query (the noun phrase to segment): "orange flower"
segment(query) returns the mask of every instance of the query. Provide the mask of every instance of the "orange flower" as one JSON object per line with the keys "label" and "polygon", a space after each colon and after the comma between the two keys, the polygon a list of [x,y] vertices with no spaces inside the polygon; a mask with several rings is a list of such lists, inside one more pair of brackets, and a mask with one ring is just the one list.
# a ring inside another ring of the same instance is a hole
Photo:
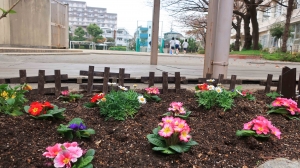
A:
{"label": "orange flower", "polygon": [[26,91],[32,90],[32,87],[30,85],[26,84],[23,88],[23,90],[28,90]]}
{"label": "orange flower", "polygon": [[32,102],[28,111],[31,115],[36,116],[40,115],[40,114],[43,109],[42,104],[38,102],[33,102],[33,104]]}
{"label": "orange flower", "polygon": [[45,101],[42,106],[45,108],[49,109],[53,109],[54,108],[51,104],[50,102]]}
{"label": "orange flower", "polygon": [[209,86],[205,83],[201,84],[198,85],[199,90],[208,90],[207,86]]}

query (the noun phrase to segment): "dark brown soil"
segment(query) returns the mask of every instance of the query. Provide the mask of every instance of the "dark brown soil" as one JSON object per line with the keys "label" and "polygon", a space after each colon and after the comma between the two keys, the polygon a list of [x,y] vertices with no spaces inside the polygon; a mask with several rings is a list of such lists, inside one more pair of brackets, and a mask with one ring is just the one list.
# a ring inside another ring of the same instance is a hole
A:
{"label": "dark brown soil", "polygon": [[[16,117],[0,114],[0,168],[44,168],[47,161],[42,155],[46,147],[58,143],[62,143],[68,141],[55,131],[60,124],[67,124],[72,118],[79,117],[83,119],[88,128],[93,128],[97,132],[89,139],[74,139],[79,143],[82,148],[88,149],[93,148],[96,152],[93,162],[94,167],[98,168],[103,167],[116,168],[127,167],[140,168],[159,167],[164,168],[169,167],[192,168],[206,167],[210,168],[215,167],[254,167],[262,163],[267,160],[279,157],[284,157],[290,159],[299,159],[300,155],[300,151],[299,144],[300,140],[299,131],[299,121],[295,120],[287,120],[279,115],[266,115],[267,107],[265,105],[271,101],[264,93],[255,92],[256,101],[251,101],[241,98],[235,99],[235,106],[232,110],[224,112],[219,108],[215,108],[208,110],[198,107],[194,97],[194,93],[186,91],[180,94],[159,95],[163,100],[159,103],[152,102],[143,105],[137,114],[134,118],[130,118],[125,121],[104,120],[104,117],[100,116],[98,109],[89,109],[83,108],[83,103],[87,102],[90,97],[86,96],[77,103],[64,103],[56,99],[56,96],[48,95],[42,97],[36,96],[26,96],[29,100],[28,104],[33,101],[48,101],[59,106],[67,109],[65,113],[66,119],[53,121],[47,120],[36,120],[27,115]],[[169,155],[165,155],[152,151],[152,146],[147,140],[146,135],[152,132],[152,129],[156,127],[161,120],[161,115],[166,112],[169,105],[172,101],[181,101],[193,113],[187,121],[192,129],[191,134],[193,138],[199,145],[193,146],[189,152],[183,154]],[[279,140],[272,136],[269,140],[264,141],[260,141],[254,138],[240,138],[235,136],[235,131],[242,128],[244,123],[249,121],[258,115],[264,115],[277,127],[281,130],[283,139]]]}

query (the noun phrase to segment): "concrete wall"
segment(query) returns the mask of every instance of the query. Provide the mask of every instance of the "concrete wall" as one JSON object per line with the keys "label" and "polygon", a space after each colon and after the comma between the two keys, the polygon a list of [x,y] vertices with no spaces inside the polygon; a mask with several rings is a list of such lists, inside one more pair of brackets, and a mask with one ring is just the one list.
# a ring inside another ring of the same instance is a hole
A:
{"label": "concrete wall", "polygon": [[[53,41],[61,45],[58,47],[63,47],[68,48],[68,23],[64,29],[63,36],[55,35],[56,39],[52,38],[53,30],[51,32],[51,27],[56,27],[55,23],[51,23],[51,0],[21,0],[14,9],[18,13],[12,14],[7,18],[2,19],[0,22],[0,46],[21,47],[47,48],[54,48],[58,46],[58,44],[52,45]],[[6,9],[6,10],[18,0],[0,0],[0,7]],[[64,22],[68,19],[63,14],[62,19]],[[60,15],[59,10],[56,14]],[[64,13],[68,13],[67,9]],[[63,44],[60,42],[63,41]]]}
{"label": "concrete wall", "polygon": [[[1,45],[6,45],[10,44],[10,29],[9,16],[10,18],[9,14],[6,18],[2,18],[0,21],[0,45],[3,44]],[[0,8],[5,9],[5,10],[9,9],[9,0],[0,0]],[[1,14],[2,14],[2,10],[0,13]]]}

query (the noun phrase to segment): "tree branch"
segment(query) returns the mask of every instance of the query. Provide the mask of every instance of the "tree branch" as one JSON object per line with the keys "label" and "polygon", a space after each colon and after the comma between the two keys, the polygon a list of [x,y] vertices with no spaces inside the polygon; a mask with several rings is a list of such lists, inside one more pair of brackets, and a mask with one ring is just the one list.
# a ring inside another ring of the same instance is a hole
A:
{"label": "tree branch", "polygon": [[0,16],[0,20],[5,17],[8,16],[6,15],[10,13],[9,12],[21,1],[19,0],[8,10],[9,11],[3,12],[4,13]]}

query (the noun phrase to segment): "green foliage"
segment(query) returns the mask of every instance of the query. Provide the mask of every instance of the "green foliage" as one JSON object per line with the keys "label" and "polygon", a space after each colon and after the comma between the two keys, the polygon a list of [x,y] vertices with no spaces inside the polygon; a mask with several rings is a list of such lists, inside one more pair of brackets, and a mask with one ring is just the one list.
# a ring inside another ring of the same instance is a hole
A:
{"label": "green foliage", "polygon": [[284,30],[284,24],[280,23],[276,23],[272,25],[270,29],[270,33],[272,37],[277,37],[275,38],[280,39],[282,37]]}
{"label": "green foliage", "polygon": [[[174,115],[174,117],[178,117],[185,120],[188,118],[191,113],[191,111],[185,111],[187,112],[183,115],[177,114]],[[168,112],[164,114],[162,115],[164,116],[173,116],[172,113],[173,112]]]}
{"label": "green foliage", "polygon": [[109,47],[109,50],[113,50],[122,51],[126,51],[126,46],[116,46],[114,47]]}
{"label": "green foliage", "polygon": [[[42,114],[37,116],[29,115],[32,117],[36,119],[45,119],[52,118],[63,119],[64,117],[63,115],[65,110],[67,109],[63,108],[60,108],[59,110],[58,106],[51,104],[53,107],[53,109],[47,110],[46,114]],[[29,114],[29,112],[30,106],[24,106],[24,108],[25,112]]]}
{"label": "green foliage", "polygon": [[132,90],[127,90],[129,91],[111,91],[109,94],[105,95],[106,101],[100,101],[99,104],[100,110],[100,114],[106,117],[106,119],[113,118],[116,120],[124,120],[128,117],[133,117],[137,112],[140,107],[140,104],[138,100],[138,93]]}
{"label": "green foliage", "polygon": [[160,102],[161,100],[161,98],[156,95],[153,95],[145,93],[143,96],[144,96],[144,97],[147,101],[148,102],[155,101],[156,102]]}
{"label": "green foliage", "polygon": [[205,54],[205,50],[198,50],[198,54]]}
{"label": "green foliage", "polygon": [[93,165],[91,163],[94,157],[95,151],[94,149],[89,149],[85,155],[78,159],[76,163],[72,165],[72,168],[93,168]]}
{"label": "green foliage", "polygon": [[271,93],[267,93],[266,96],[272,98],[272,99],[276,99],[276,98],[281,96],[282,95],[276,92],[269,92]]}
{"label": "green foliage", "polygon": [[98,39],[102,39],[103,37],[101,35],[103,32],[97,24],[93,23],[94,24],[90,24],[87,28],[87,32],[92,36],[93,36],[93,42],[97,42]]}
{"label": "green foliage", "polygon": [[[183,142],[180,142],[176,144],[170,145],[168,146],[165,139],[163,137],[159,136],[158,131],[159,130],[162,128],[159,126],[153,130],[153,134],[148,134],[147,137],[148,141],[156,147],[151,148],[153,149],[152,150],[161,152],[165,154],[170,154],[183,153],[189,151],[190,148],[195,145],[199,145],[198,144],[195,140],[194,142],[191,138],[188,142],[185,143]],[[179,136],[175,134],[174,134],[174,136]]]}
{"label": "green foliage", "polygon": [[94,108],[99,106],[95,103],[89,102],[85,103],[82,105],[86,108]]}
{"label": "green foliage", "polygon": [[197,101],[200,107],[201,106],[202,106],[207,109],[211,109],[212,107],[217,106],[223,108],[224,110],[225,111],[229,109],[233,106],[234,98],[233,100],[234,95],[233,93],[224,89],[223,90],[221,93],[216,92],[215,90],[201,91],[196,93]]}
{"label": "green foliage", "polygon": [[189,38],[187,42],[188,42],[188,49],[187,47],[188,52],[194,52],[198,51],[198,46],[196,40],[192,38]]}
{"label": "green foliage", "polygon": [[22,115],[21,109],[22,109],[25,102],[27,102],[27,99],[25,99],[24,94],[28,91],[22,89],[27,84],[15,86],[14,88],[7,84],[1,84],[0,87],[0,113],[2,113],[14,116]]}
{"label": "green foliage", "polygon": [[110,42],[115,42],[115,39],[110,37],[107,37],[107,40],[105,41]]}
{"label": "green foliage", "polygon": [[[85,125],[82,119],[80,118],[74,118],[74,119],[70,121],[67,125],[60,124],[60,125],[57,130],[62,135],[70,140],[72,140],[74,136],[78,137],[80,140],[83,136],[83,138],[88,138],[93,134],[95,134],[95,131],[92,129],[86,129]],[[71,129],[73,128],[69,126],[73,124],[78,125],[78,129]]]}
{"label": "green foliage", "polygon": [[78,27],[77,29],[76,27],[74,34],[77,35],[73,37],[73,40],[76,41],[83,41],[86,39],[84,37],[85,33],[86,33],[82,27]]}
{"label": "green foliage", "polygon": [[7,11],[1,8],[0,9],[3,13],[1,13],[5,15],[6,14],[13,14],[18,13],[16,11],[12,10]]}
{"label": "green foliage", "polygon": [[236,136],[241,136],[239,137],[247,136],[245,137],[249,136],[253,136],[257,138],[267,138],[271,135],[258,134],[254,131],[252,130],[239,130],[236,132]]}

